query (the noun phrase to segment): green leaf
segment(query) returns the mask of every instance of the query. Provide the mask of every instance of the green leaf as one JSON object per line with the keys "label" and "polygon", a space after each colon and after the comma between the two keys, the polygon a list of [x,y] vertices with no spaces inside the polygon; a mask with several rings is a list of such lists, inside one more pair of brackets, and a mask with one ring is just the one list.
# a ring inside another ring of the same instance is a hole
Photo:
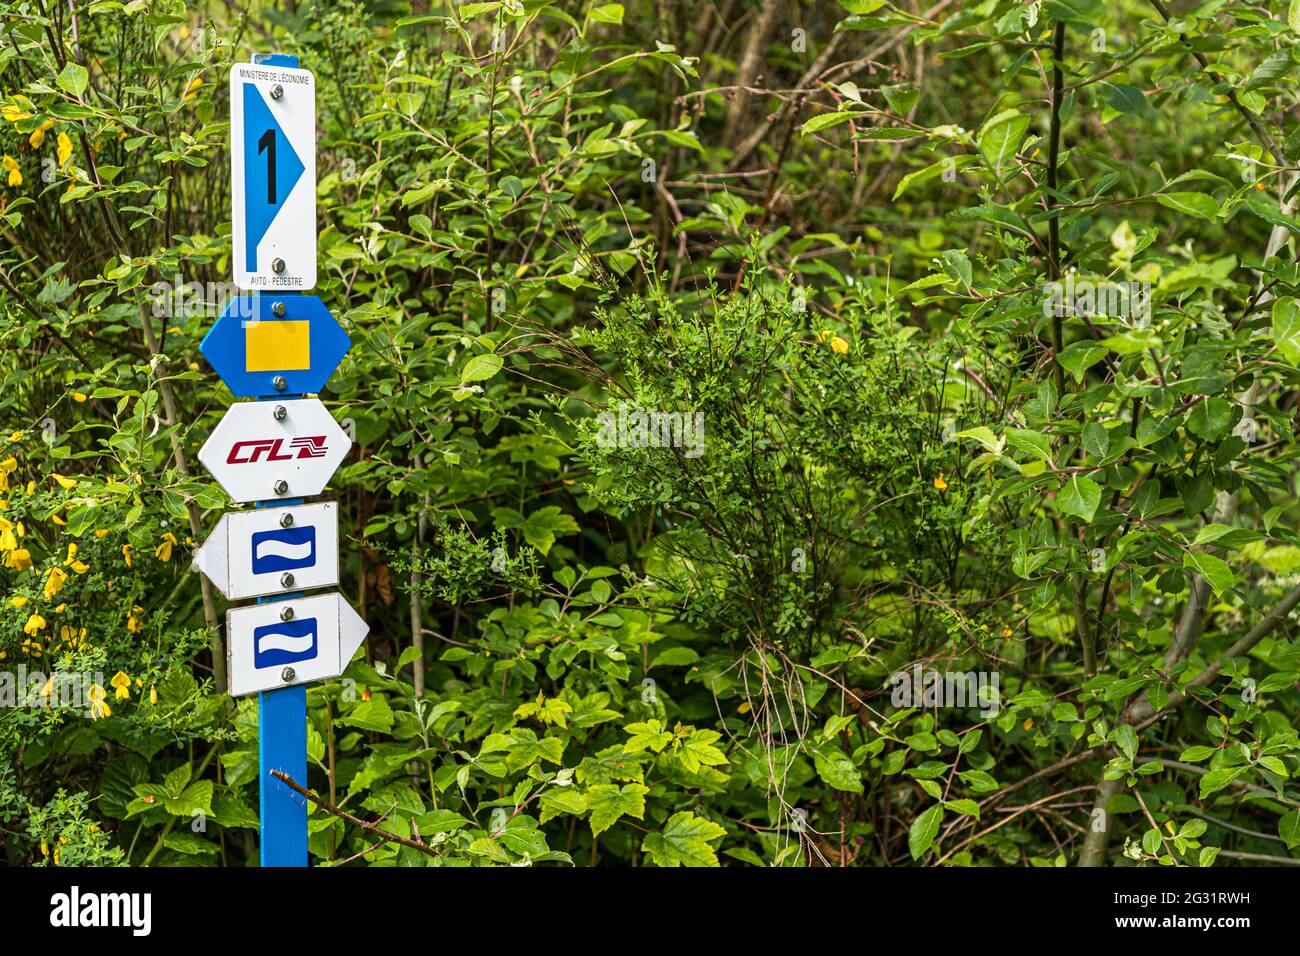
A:
{"label": "green leaf", "polygon": [[836,748],[833,744],[828,744],[814,753],[814,761],[816,770],[821,779],[837,790],[858,793],[862,793],[864,789],[860,773],[849,756]]}
{"label": "green leaf", "polygon": [[1000,177],[1004,162],[1013,157],[1030,124],[1030,118],[1016,109],[1009,109],[999,113],[986,122],[977,135],[977,146],[987,165]]}
{"label": "green leaf", "polygon": [[1183,565],[1205,579],[1217,596],[1232,588],[1234,576],[1230,568],[1223,560],[1208,552],[1199,550],[1190,550],[1183,553]]}
{"label": "green leaf", "polygon": [[802,125],[801,132],[807,134],[835,126],[848,121],[851,117],[851,113],[844,111],[833,111],[819,114],[811,118]]}
{"label": "green leaf", "polygon": [[503,366],[503,360],[500,356],[489,353],[475,356],[468,361],[462,370],[460,380],[463,384],[488,380],[497,374]]}
{"label": "green leaf", "polygon": [[1288,12],[1287,21],[1290,28],[1294,33],[1300,34],[1300,0],[1291,0]]}
{"label": "green leaf", "polygon": [[1290,850],[1300,846],[1300,810],[1291,810],[1280,819],[1278,829],[1279,835]]}
{"label": "green leaf", "polygon": [[88,83],[88,72],[86,68],[69,60],[55,80],[57,86],[75,97],[80,98]]}
{"label": "green leaf", "polygon": [[908,844],[912,859],[917,860],[929,850],[937,836],[944,814],[944,808],[942,804],[935,804],[917,816],[909,829]]}
{"label": "green leaf", "polygon": [[624,5],[619,3],[612,3],[592,7],[588,13],[588,18],[594,22],[614,24],[622,24],[624,15]]}
{"label": "green leaf", "polygon": [[1200,796],[1203,799],[1221,790],[1232,782],[1248,769],[1243,766],[1213,769],[1201,777],[1199,786]]}
{"label": "green leaf", "polygon": [[589,822],[594,837],[609,828],[624,814],[639,820],[643,819],[645,804],[644,797],[649,791],[648,787],[635,783],[627,783],[620,788],[617,784],[595,784],[586,790],[586,802],[591,811]]}
{"label": "green leaf", "polygon": [[1090,524],[1101,501],[1101,488],[1094,480],[1075,473],[1066,481],[1057,492],[1057,506],[1063,513],[1077,516]]}
{"label": "green leaf", "polygon": [[714,849],[709,842],[725,835],[724,828],[689,811],[674,813],[661,832],[648,834],[643,841],[642,849],[656,866],[673,867],[684,865],[690,867],[717,867],[719,863]]}
{"label": "green leaf", "polygon": [[1157,201],[1162,205],[1181,213],[1200,219],[1212,221],[1217,218],[1219,211],[1219,205],[1214,198],[1204,193],[1184,192],[1175,192],[1157,195]]}
{"label": "green leaf", "polygon": [[1272,312],[1271,338],[1286,361],[1293,366],[1300,365],[1300,300],[1285,295],[1274,300]]}

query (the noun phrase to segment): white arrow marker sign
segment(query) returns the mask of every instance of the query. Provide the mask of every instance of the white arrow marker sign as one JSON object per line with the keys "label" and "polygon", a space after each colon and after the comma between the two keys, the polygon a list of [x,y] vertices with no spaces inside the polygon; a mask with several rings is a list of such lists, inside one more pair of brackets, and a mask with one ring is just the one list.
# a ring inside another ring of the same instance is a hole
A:
{"label": "white arrow marker sign", "polygon": [[338,581],[338,531],[336,502],[225,513],[212,533],[194,555],[192,566],[204,574],[225,597],[234,600],[336,585]]}
{"label": "white arrow marker sign", "polygon": [[340,676],[368,634],[368,626],[339,593],[332,593],[230,609],[227,614],[227,633],[229,688],[233,697]]}
{"label": "white arrow marker sign", "polygon": [[352,442],[317,398],[292,400],[239,403],[232,406],[199,452],[200,461],[235,502],[247,502],[312,496],[321,493],[347,454]]}

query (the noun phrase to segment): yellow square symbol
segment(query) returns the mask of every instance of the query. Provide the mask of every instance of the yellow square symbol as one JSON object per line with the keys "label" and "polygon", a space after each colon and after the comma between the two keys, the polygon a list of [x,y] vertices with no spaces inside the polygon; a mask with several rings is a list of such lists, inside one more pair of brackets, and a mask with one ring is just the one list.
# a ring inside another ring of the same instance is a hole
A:
{"label": "yellow square symbol", "polygon": [[246,327],[246,372],[305,370],[310,368],[310,322],[305,320],[264,320],[249,323]]}

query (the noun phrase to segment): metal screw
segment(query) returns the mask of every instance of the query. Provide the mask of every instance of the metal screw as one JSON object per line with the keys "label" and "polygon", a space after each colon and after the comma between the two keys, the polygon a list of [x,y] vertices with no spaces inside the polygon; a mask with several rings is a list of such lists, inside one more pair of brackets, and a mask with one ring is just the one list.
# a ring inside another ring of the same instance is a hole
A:
{"label": "metal screw", "polygon": [[284,302],[277,301],[272,304],[272,313],[277,317],[283,317],[286,313],[286,308]]}
{"label": "metal screw", "polygon": [[270,92],[271,98],[277,100],[282,98],[284,90],[282,85],[277,83],[271,88]]}
{"label": "metal screw", "polygon": [[289,683],[295,679],[296,675],[294,668],[290,667],[286,667],[282,669],[281,677],[284,682]]}
{"label": "metal screw", "polygon": [[277,405],[273,410],[273,417],[278,421],[283,420],[287,415],[287,409],[282,405]]}
{"label": "metal screw", "polygon": [[272,270],[276,273],[282,273],[285,268],[285,261],[281,258],[274,258],[272,262]]}
{"label": "metal screw", "polygon": [[274,387],[277,391],[285,391],[287,384],[285,377],[277,375],[273,378],[272,383]]}
{"label": "metal screw", "polygon": [[275,481],[273,486],[274,492],[278,495],[282,495],[287,491],[288,487],[287,482],[282,479]]}
{"label": "metal screw", "polygon": [[295,521],[292,513],[286,512],[281,517],[279,523],[281,527],[286,528],[291,527]]}
{"label": "metal screw", "polygon": [[280,579],[282,586],[287,587],[293,586],[295,580],[294,575],[290,572],[286,572],[282,574],[281,579]]}
{"label": "metal screw", "polygon": [[283,621],[291,621],[294,617],[294,611],[292,607],[287,607],[282,610],[279,618]]}

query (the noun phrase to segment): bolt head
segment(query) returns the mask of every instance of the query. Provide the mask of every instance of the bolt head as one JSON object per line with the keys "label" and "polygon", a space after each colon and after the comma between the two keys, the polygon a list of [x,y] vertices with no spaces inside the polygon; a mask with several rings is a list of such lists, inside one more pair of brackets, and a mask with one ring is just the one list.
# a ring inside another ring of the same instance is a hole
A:
{"label": "bolt head", "polygon": [[286,528],[291,527],[294,523],[294,518],[292,513],[286,512],[280,518],[279,523],[281,527]]}
{"label": "bolt head", "polygon": [[282,680],[286,683],[290,683],[295,679],[296,675],[294,668],[286,666],[281,673]]}
{"label": "bolt head", "polygon": [[282,273],[285,269],[285,263],[283,259],[277,257],[272,260],[272,270],[276,273]]}
{"label": "bolt head", "polygon": [[278,391],[283,391],[287,388],[287,383],[284,376],[276,375],[272,381],[273,387]]}
{"label": "bolt head", "polygon": [[272,303],[272,313],[277,317],[283,317],[286,313],[286,308],[284,303],[280,301]]}
{"label": "bolt head", "polygon": [[294,619],[295,614],[292,607],[285,607],[280,614],[280,619],[283,621],[290,621]]}
{"label": "bolt head", "polygon": [[282,405],[276,405],[273,411],[274,420],[280,421],[287,417],[287,409]]}
{"label": "bolt head", "polygon": [[277,83],[271,88],[270,93],[271,97],[277,100],[282,98],[284,90],[282,85]]}
{"label": "bolt head", "polygon": [[273,487],[275,494],[282,495],[286,493],[288,489],[287,481],[282,479],[275,481]]}
{"label": "bolt head", "polygon": [[295,580],[294,575],[290,572],[284,572],[280,579],[282,586],[287,587],[293,586]]}

